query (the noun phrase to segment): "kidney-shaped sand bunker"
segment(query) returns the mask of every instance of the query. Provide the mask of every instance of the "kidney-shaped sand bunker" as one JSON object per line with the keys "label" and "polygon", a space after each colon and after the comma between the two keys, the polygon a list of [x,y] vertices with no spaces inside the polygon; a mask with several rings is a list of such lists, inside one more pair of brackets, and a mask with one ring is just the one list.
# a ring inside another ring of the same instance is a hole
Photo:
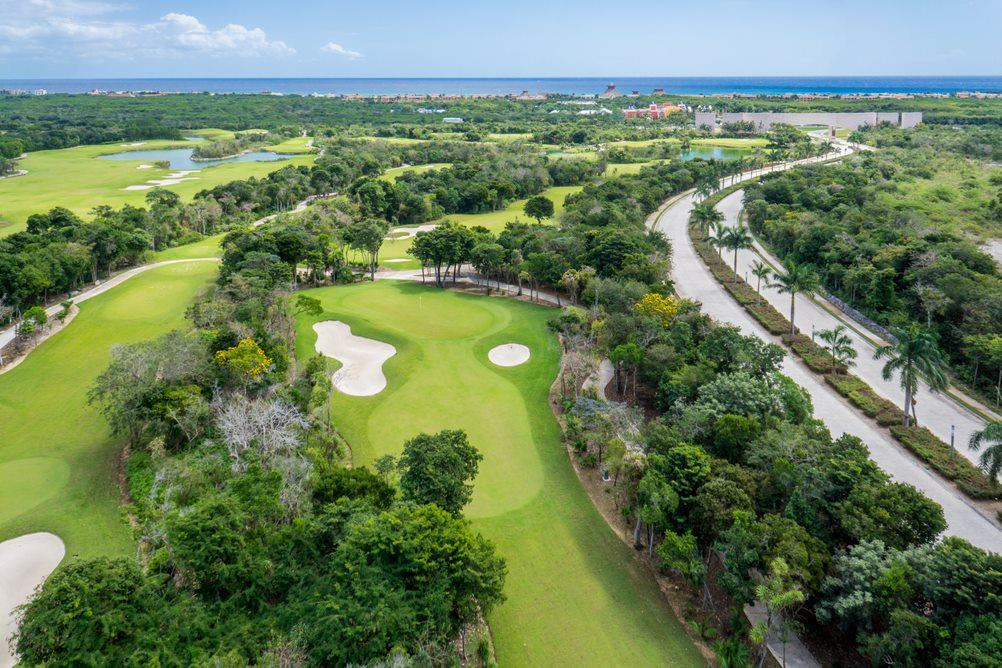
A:
{"label": "kidney-shaped sand bunker", "polygon": [[510,367],[520,365],[528,361],[530,357],[530,349],[525,345],[514,343],[507,343],[492,348],[488,353],[488,359],[494,364],[499,366]]}
{"label": "kidney-shaped sand bunker", "polygon": [[387,343],[351,334],[350,326],[340,321],[326,321],[313,324],[313,329],[317,335],[315,350],[321,354],[339,361],[343,366],[332,375],[332,383],[335,388],[345,394],[356,396],[370,396],[380,393],[386,386],[387,382],[382,370],[383,363],[397,353],[395,347]]}

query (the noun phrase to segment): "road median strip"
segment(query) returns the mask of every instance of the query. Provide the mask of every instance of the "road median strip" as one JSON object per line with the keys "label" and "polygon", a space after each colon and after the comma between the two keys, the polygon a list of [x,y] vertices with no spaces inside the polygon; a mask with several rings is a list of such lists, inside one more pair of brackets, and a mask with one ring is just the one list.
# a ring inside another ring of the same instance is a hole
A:
{"label": "road median strip", "polygon": [[[761,325],[804,362],[806,366],[879,426],[887,428],[895,440],[953,484],[966,496],[977,501],[1002,499],[1002,486],[997,485],[980,469],[963,457],[958,457],[951,447],[923,426],[903,426],[903,414],[900,408],[876,393],[864,380],[850,373],[833,372],[830,355],[824,349],[802,334],[790,335],[791,323],[727,265],[700,230],[689,226],[689,236],[698,255],[720,285]],[[714,206],[725,197],[745,186],[744,182],[719,191],[705,201]]]}

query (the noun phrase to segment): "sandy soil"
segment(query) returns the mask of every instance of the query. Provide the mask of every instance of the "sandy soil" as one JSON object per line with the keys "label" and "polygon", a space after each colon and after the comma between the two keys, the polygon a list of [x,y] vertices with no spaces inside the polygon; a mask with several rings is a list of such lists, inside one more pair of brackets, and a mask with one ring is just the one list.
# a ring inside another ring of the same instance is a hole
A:
{"label": "sandy soil", "polygon": [[199,179],[189,175],[198,173],[201,170],[180,170],[168,174],[165,178],[159,179],[151,179],[145,184],[131,185],[126,187],[125,190],[135,191],[136,190],[148,190],[160,186],[175,185],[185,181],[195,180]]}
{"label": "sandy soil", "polygon": [[390,230],[386,238],[395,240],[404,239],[416,236],[417,233],[427,231],[431,231],[439,226],[436,224],[426,224],[410,227],[395,227]]}
{"label": "sandy soil", "polygon": [[530,349],[523,344],[509,343],[497,346],[491,349],[488,353],[489,360],[496,365],[501,366],[508,367],[520,365],[528,361],[530,357]]}
{"label": "sandy soil", "polygon": [[65,547],[61,539],[50,533],[31,533],[0,543],[0,668],[8,668],[15,665],[15,660],[8,647],[8,639],[15,630],[14,609],[27,601],[34,591],[56,567],[65,555]]}
{"label": "sandy soil", "polygon": [[334,387],[345,394],[356,396],[370,396],[380,393],[386,386],[387,382],[382,370],[383,363],[397,353],[395,347],[383,342],[353,335],[350,326],[340,321],[325,321],[312,325],[317,337],[315,348],[317,352],[341,362],[342,367],[333,374],[331,379]]}

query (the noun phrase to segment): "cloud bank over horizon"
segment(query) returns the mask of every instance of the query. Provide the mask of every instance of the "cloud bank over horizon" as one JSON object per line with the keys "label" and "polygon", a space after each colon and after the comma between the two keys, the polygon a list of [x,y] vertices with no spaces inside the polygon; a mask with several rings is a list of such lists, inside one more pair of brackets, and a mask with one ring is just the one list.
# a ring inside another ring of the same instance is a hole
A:
{"label": "cloud bank over horizon", "polygon": [[706,0],[702,4],[672,0],[638,0],[626,6],[585,0],[510,1],[502,10],[459,0],[439,0],[433,9],[403,0],[363,3],[334,0],[305,0],[295,3],[175,0],[0,0],[0,74],[6,77],[253,76],[514,77],[555,76],[630,76],[991,75],[1002,74],[1002,63],[994,31],[1002,22],[1002,1],[970,0],[946,10],[934,0],[892,0],[877,4],[864,0],[820,0],[812,4],[785,0]]}

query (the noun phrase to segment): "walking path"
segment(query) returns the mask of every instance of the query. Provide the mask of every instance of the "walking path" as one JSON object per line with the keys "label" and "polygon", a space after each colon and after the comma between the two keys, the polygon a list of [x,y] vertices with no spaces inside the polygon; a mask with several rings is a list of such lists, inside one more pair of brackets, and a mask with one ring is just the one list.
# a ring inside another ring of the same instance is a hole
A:
{"label": "walking path", "polygon": [[[207,258],[199,258],[168,260],[139,266],[122,272],[78,294],[72,298],[74,304],[79,304],[103,293],[115,287],[125,281],[139,274],[151,269],[168,265],[191,262],[218,262],[220,258],[211,257]],[[16,332],[16,324],[0,331],[0,349],[2,349],[14,339]],[[62,305],[56,304],[46,308],[46,314],[52,318],[62,310]]]}
{"label": "walking path", "polygon": [[[782,364],[782,371],[811,394],[816,416],[824,422],[834,434],[849,433],[862,439],[869,449],[871,458],[896,480],[912,484],[942,506],[948,526],[947,533],[961,537],[987,550],[1002,552],[1002,534],[992,520],[983,515],[957,491],[928,470],[900,445],[861,414],[801,362],[788,355]],[[720,286],[696,253],[688,234],[689,217],[694,201],[694,194],[688,193],[677,197],[652,216],[651,224],[671,241],[673,249],[672,273],[680,296],[700,301],[705,312],[719,322],[737,325],[744,334],[753,334],[768,342],[773,338]],[[769,171],[777,171],[787,166],[779,166]]]}
{"label": "walking path", "polygon": [[[901,404],[903,397],[899,373],[890,380],[883,380],[882,371],[885,359],[874,359],[875,350],[886,343],[875,334],[866,330],[821,296],[810,298],[799,294],[795,297],[796,324],[803,334],[811,334],[843,324],[850,329],[848,333],[857,352],[856,364],[852,368],[852,372],[862,378],[880,395],[896,404]],[[956,452],[977,464],[978,455],[966,446],[972,433],[983,429],[986,421],[962,401],[943,393],[933,394],[926,383],[920,380],[916,409],[920,424],[928,428],[947,444],[951,440],[951,427],[955,427]],[[738,251],[738,275],[749,277],[753,261],[761,259],[784,274],[784,266],[756,240],[753,249]],[[724,225],[737,226],[742,208],[743,191],[739,190],[724,198],[717,207],[725,216]],[[760,292],[778,312],[789,315],[789,295],[763,285]],[[733,267],[733,251],[724,251],[727,263]],[[982,413],[991,415],[990,408],[977,406]],[[968,397],[967,404],[977,404]],[[750,285],[756,285],[752,275]],[[950,390],[958,395],[960,391]]]}
{"label": "walking path", "polygon": [[[380,269],[375,276],[377,280],[407,280],[422,281],[422,271],[418,269],[398,270]],[[560,298],[555,294],[540,290],[536,290],[531,292],[537,302],[544,302],[550,305],[569,305],[568,301]],[[475,273],[464,273],[460,269],[460,278],[456,282],[466,285],[473,285],[484,287],[487,279]],[[495,291],[501,290],[510,296],[518,296],[518,285],[500,282],[490,278],[489,287]],[[434,275],[429,271],[424,275],[424,281],[429,285],[434,285]],[[529,286],[524,285],[522,289],[522,296],[528,299],[530,294]],[[451,278],[443,284],[447,287],[452,286],[454,282]]]}

